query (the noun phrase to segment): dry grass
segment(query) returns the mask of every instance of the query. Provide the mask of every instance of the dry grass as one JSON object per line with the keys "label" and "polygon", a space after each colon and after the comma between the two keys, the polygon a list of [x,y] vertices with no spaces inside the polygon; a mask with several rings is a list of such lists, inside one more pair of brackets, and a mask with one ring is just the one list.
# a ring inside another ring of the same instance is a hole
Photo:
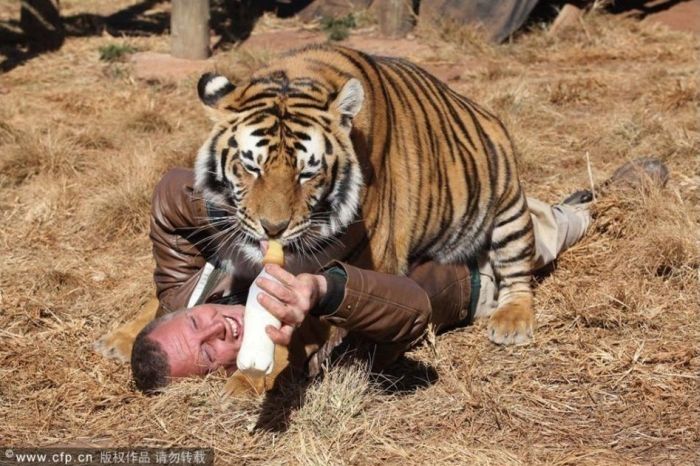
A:
{"label": "dry grass", "polygon": [[[220,399],[221,376],[181,384],[162,397],[146,398],[131,389],[128,368],[92,353],[91,344],[117,321],[126,320],[152,293],[150,248],[146,233],[149,197],[155,183],[168,166],[188,166],[210,127],[197,103],[193,79],[172,83],[134,81],[129,65],[100,62],[98,49],[111,41],[108,37],[70,40],[60,52],[39,57],[0,78],[0,122],[0,239],[3,249],[0,280],[0,439],[15,446],[60,444],[111,446],[146,445],[214,446],[220,464],[259,463],[282,464],[697,464],[700,460],[700,398],[697,379],[700,372],[700,237],[700,132],[697,55],[700,50],[698,38],[594,13],[558,40],[535,30],[502,47],[485,46],[467,32],[420,33],[418,40],[435,44],[436,59],[469,64],[453,86],[497,111],[509,126],[521,153],[522,175],[529,193],[553,202],[577,187],[588,186],[585,152],[589,152],[594,176],[600,182],[619,164],[636,156],[655,155],[668,162],[673,178],[665,191],[614,192],[599,202],[591,234],[562,257],[553,273],[542,280],[535,297],[539,316],[536,344],[521,348],[496,348],[485,339],[483,323],[438,337],[435,345],[416,348],[394,372],[404,380],[371,379],[357,366],[339,366],[304,391],[295,385],[265,401]],[[215,57],[217,69],[241,72],[258,63],[257,56],[235,52]],[[129,43],[141,50],[164,50],[164,38],[136,38]]]}

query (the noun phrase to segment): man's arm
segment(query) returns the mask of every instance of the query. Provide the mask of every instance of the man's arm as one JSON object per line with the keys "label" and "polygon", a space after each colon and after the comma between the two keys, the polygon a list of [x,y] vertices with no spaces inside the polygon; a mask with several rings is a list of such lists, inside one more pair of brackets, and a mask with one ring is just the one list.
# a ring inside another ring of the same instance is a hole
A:
{"label": "man's arm", "polygon": [[399,276],[371,271],[336,262],[326,273],[326,277],[335,270],[342,269],[346,276],[342,299],[334,308],[326,310],[321,319],[358,335],[374,344],[372,349],[374,369],[380,369],[391,363],[423,338],[430,323],[438,331],[445,328],[467,323],[470,299],[470,275],[467,266],[440,265],[434,262],[427,262],[412,269],[408,276]]}
{"label": "man's arm", "polygon": [[206,259],[201,253],[207,241],[207,216],[204,201],[196,197],[193,189],[194,179],[192,171],[183,169],[171,169],[163,177],[155,188],[152,201],[150,238],[153,246],[153,254],[156,264],[154,274],[157,294],[160,304],[158,315],[186,307],[190,297],[205,270]]}
{"label": "man's arm", "polygon": [[[409,278],[362,269],[340,262],[334,262],[326,271],[324,275],[329,283],[337,282],[339,276],[345,278],[344,283],[328,286],[332,293],[340,293],[339,302],[327,303],[322,302],[311,313],[336,326],[353,332],[375,343],[402,344],[409,346],[424,335],[431,315],[432,307],[427,293],[416,282]],[[334,297],[327,295],[330,299]]]}
{"label": "man's arm", "polygon": [[[332,262],[318,275],[302,274],[295,276],[276,266],[269,266],[267,271],[281,282],[277,285],[268,280],[261,280],[260,287],[271,296],[261,295],[261,303],[285,324],[280,330],[269,328],[268,332],[276,343],[286,345],[290,342],[293,329],[302,323],[308,314],[346,331],[353,337],[370,344],[376,370],[390,363],[424,336],[429,323],[434,324],[436,330],[468,323],[470,296],[470,275],[467,267],[444,265],[429,262],[414,268],[408,277],[386,274],[363,269],[340,262]],[[341,341],[336,338],[327,342],[316,357],[322,359]]]}

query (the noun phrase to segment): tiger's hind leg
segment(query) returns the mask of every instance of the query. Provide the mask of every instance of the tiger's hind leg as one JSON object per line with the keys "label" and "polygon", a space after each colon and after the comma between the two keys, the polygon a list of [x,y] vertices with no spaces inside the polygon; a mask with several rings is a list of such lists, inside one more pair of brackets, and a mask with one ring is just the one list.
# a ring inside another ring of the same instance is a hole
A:
{"label": "tiger's hind leg", "polygon": [[534,230],[524,194],[519,188],[516,193],[504,202],[505,206],[495,218],[491,241],[490,258],[498,283],[498,305],[490,318],[487,329],[490,340],[497,344],[510,345],[520,345],[529,343],[533,337],[534,317],[531,278],[533,270],[533,256],[535,248]]}
{"label": "tiger's hind leg", "polygon": [[129,361],[133,344],[136,337],[141,330],[156,317],[159,304],[157,299],[153,298],[144,305],[135,318],[102,337],[93,344],[94,350],[109,359],[115,359],[121,362],[125,362]]}

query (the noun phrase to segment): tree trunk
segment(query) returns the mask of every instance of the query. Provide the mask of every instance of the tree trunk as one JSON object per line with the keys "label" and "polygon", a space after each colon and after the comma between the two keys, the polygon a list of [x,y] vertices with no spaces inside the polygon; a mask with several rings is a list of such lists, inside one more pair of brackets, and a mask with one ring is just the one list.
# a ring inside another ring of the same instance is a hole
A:
{"label": "tree trunk", "polygon": [[379,0],[377,3],[377,9],[378,13],[380,30],[385,36],[392,37],[401,37],[406,35],[415,25],[415,18],[413,0]]}
{"label": "tree trunk", "polygon": [[210,54],[209,15],[209,0],[172,0],[171,25],[171,54],[176,57],[190,59],[206,59]]}

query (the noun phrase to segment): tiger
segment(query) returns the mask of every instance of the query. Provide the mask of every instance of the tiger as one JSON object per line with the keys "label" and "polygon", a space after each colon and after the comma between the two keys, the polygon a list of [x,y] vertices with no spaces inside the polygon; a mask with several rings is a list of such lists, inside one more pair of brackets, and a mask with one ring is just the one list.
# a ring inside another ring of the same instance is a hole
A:
{"label": "tiger", "polygon": [[199,98],[215,124],[195,159],[195,186],[212,205],[225,207],[237,241],[251,260],[261,262],[260,241],[275,239],[283,243],[286,250],[303,252],[305,247],[322,248],[356,222],[362,222],[368,237],[361,247],[369,256],[374,271],[406,275],[410,265],[422,261],[473,264],[486,254],[498,279],[498,303],[487,324],[487,335],[496,344],[523,344],[532,340],[534,318],[531,279],[533,267],[534,233],[524,192],[519,179],[513,142],[501,121],[486,109],[453,90],[425,70],[405,59],[371,55],[342,46],[323,44],[293,50],[236,85],[222,74],[206,73],[197,84]]}

